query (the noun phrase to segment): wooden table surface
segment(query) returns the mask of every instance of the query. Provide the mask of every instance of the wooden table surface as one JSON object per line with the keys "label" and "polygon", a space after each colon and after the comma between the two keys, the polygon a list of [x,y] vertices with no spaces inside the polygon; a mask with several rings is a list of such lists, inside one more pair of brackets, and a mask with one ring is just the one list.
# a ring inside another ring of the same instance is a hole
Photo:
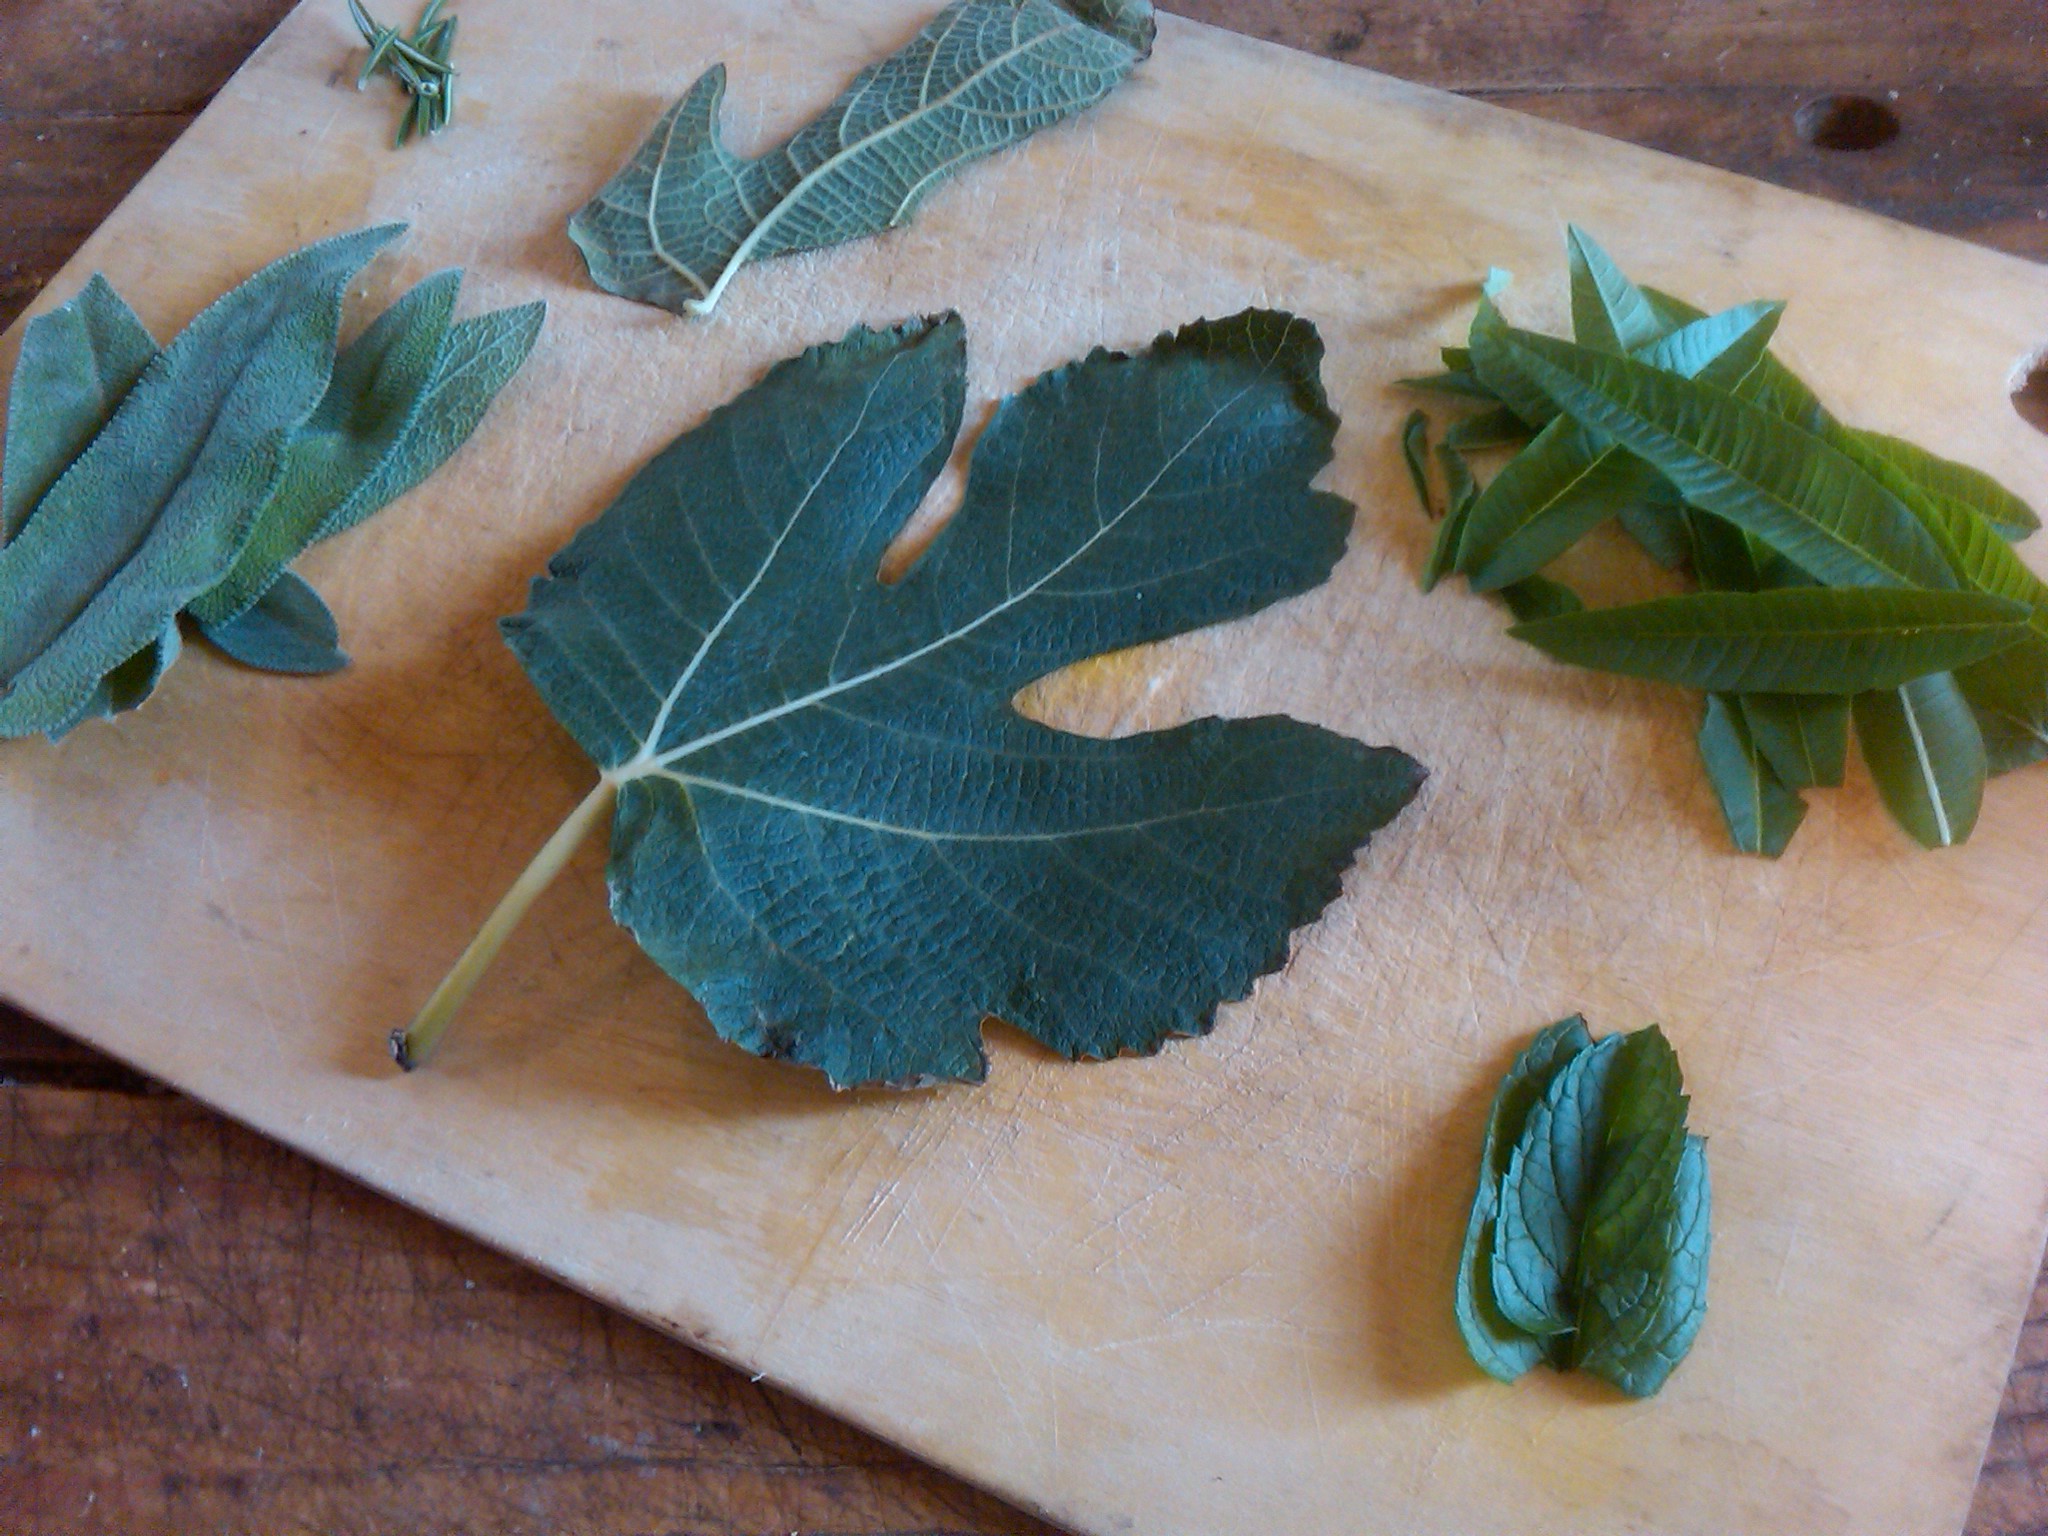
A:
{"label": "wooden table surface", "polygon": [[[833,1420],[348,1183],[0,1007],[0,1530],[158,1532],[721,1533],[1035,1533],[1049,1529]],[[1527,0],[1511,8],[1482,0],[1181,0],[1184,13],[1840,199],[2035,259],[2048,258],[2048,6],[2033,0]],[[289,0],[184,0],[156,7],[111,0],[0,0],[0,326],[18,312],[293,3]],[[1969,1525],[1971,1536],[2048,1532],[2048,1277],[2024,1333]]]}

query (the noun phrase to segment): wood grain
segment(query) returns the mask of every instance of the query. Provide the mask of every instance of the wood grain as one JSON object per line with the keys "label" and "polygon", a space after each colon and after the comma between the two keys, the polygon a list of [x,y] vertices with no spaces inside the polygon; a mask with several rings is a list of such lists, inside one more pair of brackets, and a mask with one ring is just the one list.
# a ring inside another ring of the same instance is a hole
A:
{"label": "wood grain", "polygon": [[[21,1170],[64,1181],[108,1214],[63,1236],[71,1262],[104,1275],[138,1242],[164,1252],[178,1306],[103,1288],[90,1315],[110,1344],[92,1357],[143,1366],[97,1396],[52,1393],[46,1383],[73,1338],[59,1303],[23,1329],[37,1348],[4,1352],[0,1390],[35,1423],[64,1426],[0,1465],[0,1490],[24,1467],[53,1522],[71,1495],[119,1488],[119,1529],[184,1528],[203,1518],[275,1527],[286,1515],[395,1529],[428,1513],[527,1529],[553,1498],[593,1530],[643,1528],[647,1508],[690,1509],[688,1530],[769,1529],[806,1522],[851,1531],[1026,1529],[966,1492],[919,1494],[947,1484],[784,1400],[735,1392],[733,1373],[651,1335],[186,1105],[15,1090],[5,1169],[5,1234],[64,1226],[17,1187]],[[2040,13],[2031,5],[1734,8],[1528,4],[1501,26],[1498,7],[1267,5],[1210,5],[1208,19],[1491,97],[2028,253],[2043,253],[2040,97],[2025,88],[2039,56]],[[219,0],[140,19],[139,8],[69,4],[15,7],[0,22],[0,205],[9,235],[0,250],[0,321],[20,307],[285,6]],[[658,1456],[578,1444],[612,1354],[554,1416],[526,1376],[512,1392],[500,1346],[461,1353],[389,1404],[377,1341],[420,1323],[421,1302],[494,1265],[503,1273],[457,1312],[486,1338],[555,1340],[547,1359],[589,1361],[570,1340],[596,1332],[638,1340],[647,1379],[673,1395],[630,1405],[667,1426],[729,1413],[742,1429],[716,1468],[670,1447]],[[386,1496],[358,1478],[344,1502],[315,1505],[307,1469],[370,1463],[338,1423],[295,1413],[268,1349],[222,1342],[252,1305],[229,1279],[236,1265],[298,1298],[297,1337],[325,1356],[322,1402],[355,1404],[400,1427],[373,1456]],[[1983,1536],[2014,1536],[2046,1526],[2027,1383],[2038,1324],[2030,1326],[1971,1527]],[[1790,111],[1815,92],[1898,88],[1902,138],[1871,155],[1827,155],[1798,143]],[[203,1435],[192,1483],[152,1478],[160,1443],[142,1429],[175,1391],[217,1425],[267,1426],[273,1468],[254,1468],[245,1433]],[[121,1212],[150,1156],[187,1182],[203,1147],[218,1147],[214,1179],[294,1190],[288,1202],[243,1198],[204,1205],[148,1196],[149,1232]],[[297,1222],[329,1224],[343,1253],[417,1254],[424,1287],[352,1285],[349,1265],[299,1261]],[[132,1077],[50,1037],[0,1023],[0,1072]],[[518,1431],[521,1455],[443,1458],[423,1446],[477,1424]],[[390,1490],[430,1466],[436,1504],[422,1505]],[[862,1476],[851,1494],[816,1473],[835,1457]],[[197,1359],[182,1381],[142,1368],[170,1357]],[[793,1424],[787,1458],[761,1424]],[[83,41],[93,68],[74,67]]]}

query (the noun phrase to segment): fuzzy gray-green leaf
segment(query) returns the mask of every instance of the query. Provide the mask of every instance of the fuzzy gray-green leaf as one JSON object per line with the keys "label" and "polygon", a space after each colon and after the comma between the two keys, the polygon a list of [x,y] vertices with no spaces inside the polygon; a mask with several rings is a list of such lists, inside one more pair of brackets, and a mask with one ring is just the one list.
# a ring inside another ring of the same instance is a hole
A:
{"label": "fuzzy gray-green leaf", "polygon": [[1517,1329],[1501,1315],[1492,1290],[1492,1261],[1499,1188],[1530,1112],[1557,1073],[1575,1056],[1592,1045],[1582,1017],[1573,1016],[1546,1027],[1517,1058],[1497,1090],[1488,1119],[1478,1181],[1461,1256],[1454,1302],[1457,1322],[1471,1356],[1482,1370],[1502,1381],[1512,1381],[1546,1358],[1544,1342]]}
{"label": "fuzzy gray-green leaf", "polygon": [[223,626],[251,608],[399,443],[415,421],[446,335],[461,278],[460,271],[443,271],[417,285],[375,319],[337,358],[326,392],[307,423],[291,438],[282,478],[228,576],[190,605],[193,616],[204,625]]}
{"label": "fuzzy gray-green leaf", "polygon": [[234,660],[257,670],[297,675],[316,675],[335,671],[346,665],[348,658],[339,648],[338,626],[326,604],[309,584],[289,570],[276,576],[257,601],[226,621],[199,624],[206,640]]}
{"label": "fuzzy gray-green leaf", "polygon": [[148,330],[102,275],[94,274],[75,298],[27,324],[10,385],[6,418],[4,458],[0,458],[0,546],[11,540],[30,516],[34,506],[81,453],[126,396],[158,349]]}
{"label": "fuzzy gray-green leaf", "polygon": [[1803,799],[1785,783],[1758,748],[1738,699],[1717,693],[1708,695],[1697,739],[1702,761],[1720,804],[1731,840],[1739,851],[1775,858],[1782,854],[1807,813]]}
{"label": "fuzzy gray-green leaf", "polygon": [[1942,674],[1918,679],[1896,689],[1857,695],[1853,708],[1859,747],[1884,802],[1900,826],[1926,848],[1960,845],[1971,834],[1979,813],[1988,766],[1982,732],[1955,678]]}
{"label": "fuzzy gray-green leaf", "polygon": [[1896,686],[1913,678],[1964,666],[2017,644],[2028,633],[2026,608],[1988,594],[1870,589],[1789,588],[1758,593],[1700,592],[1518,625],[1510,633],[1568,663],[1712,691],[1849,694]]}
{"label": "fuzzy gray-green leaf", "polygon": [[892,57],[862,72],[835,102],[785,144],[753,160],[738,159],[722,143],[718,117],[726,83],[722,65],[709,70],[660,121],[634,157],[570,222],[569,231],[599,288],[681,313],[708,313],[745,262],[831,245],[903,225],[932,186],[967,161],[997,152],[1102,100],[1148,55],[1154,28],[1149,0],[957,0]]}
{"label": "fuzzy gray-green leaf", "polygon": [[1356,850],[1414,796],[1422,774],[1412,759],[1285,718],[1210,720],[1109,740],[1062,733],[1017,713],[1011,700],[1030,681],[1085,658],[1248,614],[1321,583],[1344,551],[1352,508],[1310,484],[1329,460],[1335,424],[1319,383],[1320,342],[1304,320],[1255,310],[1189,326],[1133,357],[1097,351],[1002,402],[977,440],[960,509],[900,581],[878,581],[880,558],[949,459],[965,405],[964,331],[956,317],[852,336],[787,362],[654,458],[554,560],[505,634],[549,706],[618,788],[609,873],[614,913],[655,960],[693,992],[719,1034],[757,1053],[812,1064],[840,1083],[982,1077],[982,1018],[1003,1017],[1070,1059],[1142,1052],[1210,1027],[1216,1008],[1285,960],[1289,933],[1331,902]]}
{"label": "fuzzy gray-green leaf", "polygon": [[269,266],[207,309],[152,362],[89,447],[39,503],[20,535],[0,550],[0,736],[60,727],[86,705],[104,676],[151,642],[186,604],[216,583],[233,564],[282,473],[287,445],[327,389],[345,284],[403,226],[385,226],[323,241]]}

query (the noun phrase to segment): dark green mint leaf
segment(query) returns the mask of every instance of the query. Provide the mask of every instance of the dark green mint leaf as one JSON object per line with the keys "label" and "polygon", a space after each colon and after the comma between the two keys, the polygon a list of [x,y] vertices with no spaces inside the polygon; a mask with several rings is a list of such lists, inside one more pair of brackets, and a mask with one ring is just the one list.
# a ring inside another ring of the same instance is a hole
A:
{"label": "dark green mint leaf", "polygon": [[1708,694],[1698,740],[1702,760],[1722,808],[1732,842],[1739,851],[1775,858],[1782,854],[1804,818],[1807,809],[1801,797],[1786,784],[1758,748],[1740,700],[1726,694]]}
{"label": "dark green mint leaf", "polygon": [[1853,704],[1856,732],[1863,757],[1885,803],[1900,826],[1926,848],[1948,847],[1967,841],[1978,816],[1988,765],[1983,736],[1968,703],[1953,677],[1943,674],[1919,678],[1893,690],[1858,694]]}
{"label": "dark green mint leaf", "polygon": [[39,500],[75,460],[124,399],[158,349],[148,331],[102,275],[94,274],[75,298],[29,323],[24,332],[9,392],[4,457],[0,462],[0,546],[13,539]]}
{"label": "dark green mint leaf", "polygon": [[38,504],[22,532],[0,551],[0,736],[50,730],[77,719],[106,674],[160,637],[181,609],[230,569],[282,474],[287,445],[326,392],[345,284],[403,226],[384,226],[321,242],[269,266],[207,309],[147,367],[105,426]]}
{"label": "dark green mint leaf", "polygon": [[1657,1025],[1626,1035],[1609,1078],[1602,1113],[1603,1131],[1597,1179],[1587,1208],[1579,1244],[1580,1291],[1583,1298],[1628,1285],[1630,1275],[1654,1280],[1669,1258],[1664,1246],[1680,1156],[1685,1142],[1684,1124],[1688,1105],[1676,1056]]}
{"label": "dark green mint leaf", "polygon": [[1707,690],[1733,692],[1849,694],[1897,686],[1911,679],[1969,664],[2014,645],[2028,634],[2026,608],[1986,594],[1872,589],[1793,588],[1757,593],[1700,592],[1514,626],[1510,633],[1564,662]]}
{"label": "dark green mint leaf", "polygon": [[1475,1363],[1498,1380],[1512,1381],[1545,1358],[1544,1343],[1516,1328],[1501,1315],[1492,1290],[1494,1231],[1500,1186],[1529,1115],[1554,1076],[1592,1042],[1581,1017],[1573,1016],[1545,1028],[1517,1058],[1497,1090],[1489,1116],[1478,1181],[1461,1258],[1455,1300],[1457,1324]]}
{"label": "dark green mint leaf", "polygon": [[753,160],[738,159],[722,143],[717,122],[726,82],[722,66],[713,68],[661,119],[631,162],[570,221],[569,230],[599,288],[681,313],[709,313],[743,263],[873,235],[907,222],[926,193],[957,166],[1003,149],[1101,101],[1149,54],[1154,27],[1149,0],[957,0],[897,54],[862,72],[835,102],[787,143]]}
{"label": "dark green mint leaf", "polygon": [[[610,874],[614,912],[656,961],[694,992],[720,1034],[757,1053],[813,1064],[840,1084],[982,1077],[981,1019],[998,1015],[1073,1059],[1142,1051],[1210,1027],[1216,1007],[1285,961],[1288,932],[1323,910],[1357,848],[1414,796],[1422,772],[1411,759],[1287,719],[1209,720],[1108,741],[1062,733],[1024,718],[1010,703],[1023,685],[1078,660],[1250,613],[1321,583],[1343,551],[1351,507],[1309,483],[1329,459],[1335,423],[1319,384],[1320,344],[1308,323],[1254,311],[1189,326],[1134,357],[1098,351],[1002,402],[978,440],[961,509],[900,582],[876,580],[882,554],[948,459],[964,407],[964,334],[957,318],[853,335],[786,363],[656,457],[555,559],[505,633],[549,706],[606,773],[593,805],[617,788]],[[468,983],[456,979],[405,1039],[430,1041]]]}
{"label": "dark green mint leaf", "polygon": [[1578,1366],[1638,1398],[1655,1395],[1690,1349],[1704,1320],[1710,1247],[1710,1186],[1703,1139],[1688,1135],[1678,1166],[1675,1189],[1668,1208],[1664,1269],[1640,1287],[1610,1282],[1595,1286],[1596,1300],[1582,1312]]}
{"label": "dark green mint leaf", "polygon": [[314,589],[294,573],[286,571],[276,576],[257,601],[231,619],[216,623],[199,622],[201,631],[210,643],[236,661],[259,670],[299,675],[324,674],[346,666],[348,658],[339,648],[339,630],[330,611]]}
{"label": "dark green mint leaf", "polygon": [[1542,1339],[1569,1332],[1577,1323],[1575,1280],[1581,1236],[1599,1172],[1607,1088],[1625,1037],[1611,1036],[1574,1056],[1553,1078],[1532,1110],[1516,1143],[1500,1189],[1492,1267],[1493,1291],[1501,1316],[1514,1327]]}

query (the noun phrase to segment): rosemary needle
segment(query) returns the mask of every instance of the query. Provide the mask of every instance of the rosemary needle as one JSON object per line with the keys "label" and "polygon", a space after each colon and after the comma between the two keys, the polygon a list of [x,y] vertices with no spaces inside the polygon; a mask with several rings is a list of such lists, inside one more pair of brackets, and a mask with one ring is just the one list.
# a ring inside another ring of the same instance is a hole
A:
{"label": "rosemary needle", "polygon": [[442,16],[445,0],[428,0],[408,39],[397,28],[376,23],[360,0],[347,0],[350,15],[369,50],[356,84],[360,90],[379,72],[392,77],[406,94],[408,102],[394,138],[394,147],[402,147],[416,134],[433,135],[447,127],[452,116],[454,70],[450,62],[457,18]]}

